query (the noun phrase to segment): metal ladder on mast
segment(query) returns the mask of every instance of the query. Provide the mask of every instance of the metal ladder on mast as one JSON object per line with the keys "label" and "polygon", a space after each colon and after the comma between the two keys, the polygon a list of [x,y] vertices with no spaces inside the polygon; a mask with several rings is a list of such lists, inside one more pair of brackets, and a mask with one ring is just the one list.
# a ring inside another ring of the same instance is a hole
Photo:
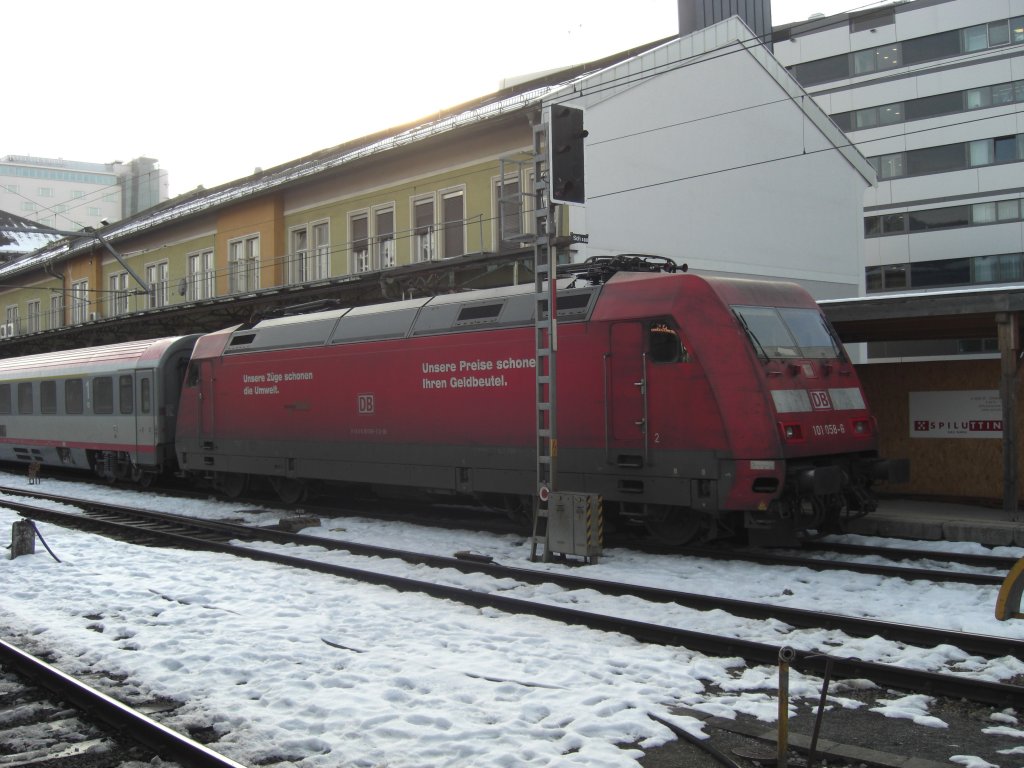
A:
{"label": "metal ladder on mast", "polygon": [[550,555],[547,520],[547,505],[549,494],[555,490],[557,462],[556,371],[557,335],[556,316],[557,251],[553,245],[557,232],[555,209],[548,195],[547,158],[548,124],[542,122],[533,126],[534,222],[535,329],[537,472],[537,494],[535,498],[530,560],[536,561],[538,541],[543,536],[544,544],[543,560],[550,561]]}

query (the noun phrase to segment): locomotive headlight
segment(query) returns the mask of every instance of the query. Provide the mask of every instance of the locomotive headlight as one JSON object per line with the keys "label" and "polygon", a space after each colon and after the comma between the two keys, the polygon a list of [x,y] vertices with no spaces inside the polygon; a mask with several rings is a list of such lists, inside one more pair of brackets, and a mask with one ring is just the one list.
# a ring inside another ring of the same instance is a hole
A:
{"label": "locomotive headlight", "polygon": [[779,422],[778,426],[782,437],[785,442],[798,442],[803,440],[803,432],[800,423],[789,423]]}
{"label": "locomotive headlight", "polygon": [[852,434],[858,437],[868,437],[871,433],[871,423],[869,419],[865,418],[851,419],[850,425]]}

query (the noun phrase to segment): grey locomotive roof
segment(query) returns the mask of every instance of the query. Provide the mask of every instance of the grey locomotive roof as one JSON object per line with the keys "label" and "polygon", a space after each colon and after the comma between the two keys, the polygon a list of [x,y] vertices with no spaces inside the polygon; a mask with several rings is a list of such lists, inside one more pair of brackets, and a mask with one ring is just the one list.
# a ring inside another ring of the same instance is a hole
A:
{"label": "grey locomotive roof", "polygon": [[[482,327],[494,328],[527,326],[534,322],[536,298],[533,284],[445,295],[264,320],[251,327],[234,331],[224,353],[228,354],[340,344],[461,332]],[[559,281],[558,317],[563,321],[586,319],[602,286],[570,288],[571,278]]]}

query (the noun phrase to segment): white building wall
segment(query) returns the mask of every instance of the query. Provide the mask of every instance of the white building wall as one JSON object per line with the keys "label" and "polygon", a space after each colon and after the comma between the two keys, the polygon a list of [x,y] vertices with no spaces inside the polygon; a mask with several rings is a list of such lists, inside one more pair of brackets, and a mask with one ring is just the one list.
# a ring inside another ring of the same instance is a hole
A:
{"label": "white building wall", "polygon": [[[653,54],[647,62],[640,56],[627,68],[634,80],[609,92],[607,84],[620,84],[623,71],[613,71],[568,103],[585,108],[587,205],[573,210],[572,231],[589,234],[589,244],[577,256],[637,252],[669,257],[700,272],[791,279],[802,283],[818,298],[857,296],[863,292],[863,265],[860,249],[863,195],[871,171],[859,156],[855,165],[832,143],[842,132],[823,133],[813,118],[825,118],[780,68],[774,73],[763,48],[749,50],[741,43],[729,42],[725,28],[735,36],[746,30],[733,19],[706,31],[717,46],[706,61],[687,57],[687,38]],[[676,56],[686,64],[658,67]],[[810,116],[800,106],[800,100],[814,108]]]}

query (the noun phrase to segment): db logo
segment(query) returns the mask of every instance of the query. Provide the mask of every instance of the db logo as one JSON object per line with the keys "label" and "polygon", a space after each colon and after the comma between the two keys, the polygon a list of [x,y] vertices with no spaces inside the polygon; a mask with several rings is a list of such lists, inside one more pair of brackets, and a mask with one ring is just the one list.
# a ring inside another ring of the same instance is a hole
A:
{"label": "db logo", "polygon": [[812,405],[815,410],[832,410],[832,405],[828,393],[825,391],[810,391],[809,393]]}
{"label": "db logo", "polygon": [[363,414],[370,414],[374,413],[374,394],[357,394],[357,403],[358,413]]}

